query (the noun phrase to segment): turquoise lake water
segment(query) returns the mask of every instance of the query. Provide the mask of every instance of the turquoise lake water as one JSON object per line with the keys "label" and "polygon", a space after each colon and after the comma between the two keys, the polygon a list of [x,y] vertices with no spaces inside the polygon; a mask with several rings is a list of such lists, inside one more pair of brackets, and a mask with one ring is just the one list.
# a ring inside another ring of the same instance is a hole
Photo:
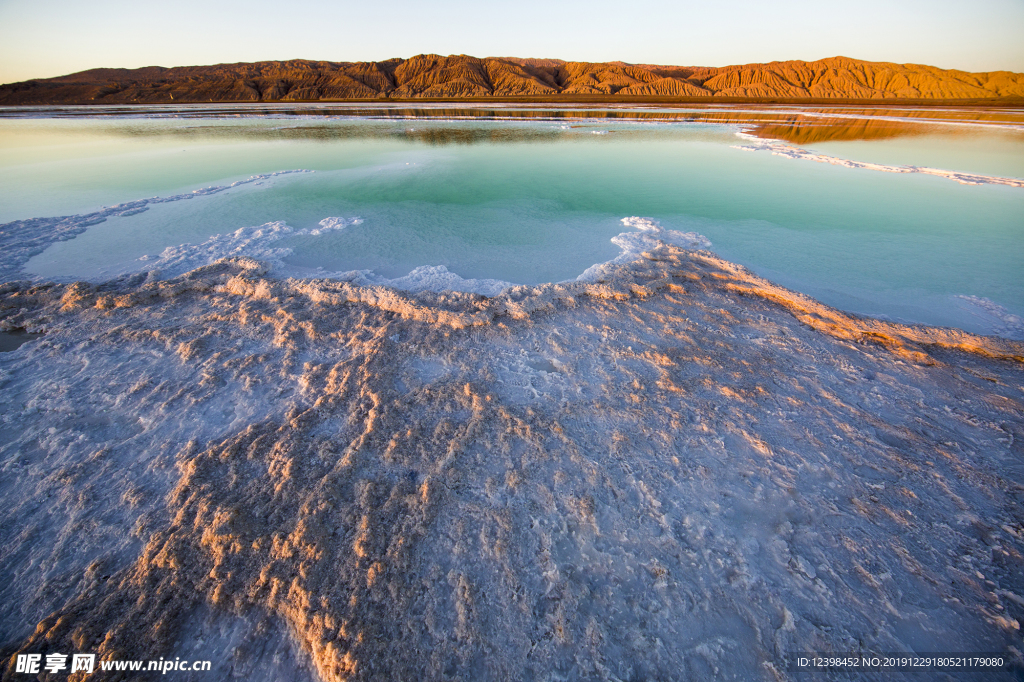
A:
{"label": "turquoise lake water", "polygon": [[[85,213],[121,202],[180,193],[282,170],[305,169],[315,172],[283,175],[190,200],[155,204],[137,215],[111,218],[32,257],[23,267],[26,278],[102,280],[124,272],[141,271],[167,247],[198,243],[242,228],[280,221],[297,230],[314,229],[327,217],[362,218],[362,223],[327,233],[286,236],[274,245],[291,250],[281,260],[292,275],[369,270],[384,278],[400,277],[420,266],[442,265],[461,277],[530,284],[566,280],[620,253],[610,239],[626,229],[620,219],[631,215],[655,218],[665,228],[704,234],[715,252],[781,284],[850,312],[1014,336],[1024,331],[1014,316],[1024,316],[1024,188],[996,185],[964,185],[936,176],[879,172],[741,150],[748,142],[737,135],[764,117],[755,111],[725,122],[543,117],[539,120],[488,118],[331,116],[238,116],[192,110],[187,116],[54,116],[50,110],[0,118],[0,222]],[[1017,125],[977,126],[935,123],[884,139],[830,140],[796,146],[838,158],[897,165],[918,165],[1006,178],[1024,178],[1024,131]]]}

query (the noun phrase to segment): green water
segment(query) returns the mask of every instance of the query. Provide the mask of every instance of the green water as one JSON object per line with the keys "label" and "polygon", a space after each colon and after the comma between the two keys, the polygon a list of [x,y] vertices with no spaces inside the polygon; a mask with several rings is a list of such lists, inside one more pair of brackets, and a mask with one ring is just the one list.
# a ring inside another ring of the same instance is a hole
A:
{"label": "green water", "polygon": [[[570,279],[619,252],[609,239],[625,229],[619,220],[633,215],[655,217],[665,228],[699,232],[710,239],[716,252],[778,282],[850,311],[991,332],[994,321],[958,296],[981,296],[1015,314],[1024,316],[1024,189],[996,185],[964,186],[943,178],[854,169],[737,150],[739,124],[449,120],[279,118],[40,118],[0,121],[0,221],[87,212],[114,203],[227,183],[254,174],[301,168],[317,172],[279,177],[207,197],[158,205],[136,216],[111,219],[31,259],[25,271],[46,278],[98,278],[136,267],[138,257],[245,227],[280,220],[295,228],[312,228],[325,217],[362,217],[364,223],[340,232],[287,238],[287,265],[330,272],[365,268],[387,277],[400,276],[421,265],[442,265],[463,277],[534,283]],[[951,129],[940,134],[883,140],[820,143],[801,146],[839,157],[879,163],[913,164],[1010,177],[1024,177],[1024,134],[1007,129]]]}

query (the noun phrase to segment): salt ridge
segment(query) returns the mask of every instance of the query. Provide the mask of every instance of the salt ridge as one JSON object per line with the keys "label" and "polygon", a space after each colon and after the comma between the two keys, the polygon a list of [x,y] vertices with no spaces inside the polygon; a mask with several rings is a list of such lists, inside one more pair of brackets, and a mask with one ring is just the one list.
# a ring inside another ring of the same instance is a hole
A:
{"label": "salt ridge", "polygon": [[612,260],[592,265],[577,277],[575,281],[588,282],[596,282],[609,275],[618,266],[638,259],[641,254],[664,244],[669,244],[690,250],[711,249],[711,242],[705,237],[695,232],[683,232],[661,228],[660,221],[647,217],[632,216],[620,219],[623,225],[633,228],[637,231],[620,233],[610,240],[621,249],[620,254]]}
{"label": "salt ridge", "polygon": [[734,145],[733,148],[748,151],[767,151],[775,155],[789,158],[806,160],[851,168],[865,169],[893,173],[916,173],[946,178],[965,185],[981,185],[985,184],[1024,187],[1024,180],[917,166],[899,166],[855,161],[817,153],[776,140],[765,140],[739,131],[736,135],[751,143],[747,145]]}

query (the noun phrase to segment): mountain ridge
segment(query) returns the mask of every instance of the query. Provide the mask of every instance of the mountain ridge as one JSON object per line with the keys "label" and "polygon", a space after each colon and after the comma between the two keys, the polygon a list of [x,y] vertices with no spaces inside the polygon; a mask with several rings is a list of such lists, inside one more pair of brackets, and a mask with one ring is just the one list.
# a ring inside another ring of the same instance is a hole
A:
{"label": "mountain ridge", "polygon": [[865,61],[839,56],[813,61],[796,60],[717,67],[578,62],[549,59],[422,54],[408,59],[395,58],[379,62],[342,62],[295,60],[175,67],[148,66],[136,69],[98,68],[58,77],[0,85],[0,105],[323,101],[361,99],[567,98],[584,97],[714,99],[861,100],[995,100],[1024,97],[1024,74],[1004,71],[974,73],[923,65]]}

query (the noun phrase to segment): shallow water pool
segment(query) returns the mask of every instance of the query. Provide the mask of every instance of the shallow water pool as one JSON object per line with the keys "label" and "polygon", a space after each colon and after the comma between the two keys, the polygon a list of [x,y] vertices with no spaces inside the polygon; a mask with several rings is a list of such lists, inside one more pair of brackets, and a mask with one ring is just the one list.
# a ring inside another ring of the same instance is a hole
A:
{"label": "shallow water pool", "polygon": [[[813,129],[818,139],[795,137],[787,144],[838,159],[882,164],[922,165],[998,178],[1024,178],[1024,133],[1011,114],[997,120],[938,112],[925,119],[900,112],[718,108],[683,110],[640,108],[552,110],[535,108],[380,110],[312,108],[189,107],[142,110],[7,110],[0,115],[0,221],[5,221],[3,240],[21,230],[25,219],[86,214],[124,201],[184,195],[183,199],[145,205],[131,215],[110,216],[65,240],[34,247],[17,277],[102,280],[130,272],[162,271],[235,252],[267,258],[280,275],[353,277],[412,288],[448,286],[459,278],[490,294],[505,283],[564,281],[620,253],[610,239],[628,229],[621,220],[629,216],[649,216],[668,229],[705,235],[716,253],[786,286],[851,312],[1021,338],[1024,312],[1024,187],[990,184],[965,185],[943,177],[855,168],[755,151],[744,132],[768,137]],[[868,122],[875,133],[819,135],[835,122]],[[188,194],[203,187],[225,187],[259,174],[301,169],[314,172],[275,175],[200,196]]]}

